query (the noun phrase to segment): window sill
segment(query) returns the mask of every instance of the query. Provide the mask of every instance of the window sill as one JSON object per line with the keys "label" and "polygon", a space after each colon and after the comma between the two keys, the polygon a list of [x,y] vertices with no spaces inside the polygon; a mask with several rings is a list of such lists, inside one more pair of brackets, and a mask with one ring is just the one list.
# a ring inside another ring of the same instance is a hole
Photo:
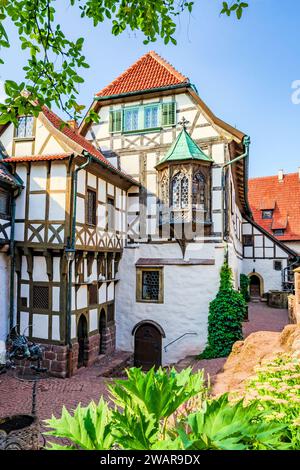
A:
{"label": "window sill", "polygon": [[150,304],[148,303],[157,304],[162,304],[165,302],[162,300],[152,300],[140,299],[136,299],[136,303],[146,303]]}
{"label": "window sill", "polygon": [[14,137],[13,141],[14,140],[16,142],[27,142],[34,141],[35,139],[35,137],[33,136],[29,137]]}

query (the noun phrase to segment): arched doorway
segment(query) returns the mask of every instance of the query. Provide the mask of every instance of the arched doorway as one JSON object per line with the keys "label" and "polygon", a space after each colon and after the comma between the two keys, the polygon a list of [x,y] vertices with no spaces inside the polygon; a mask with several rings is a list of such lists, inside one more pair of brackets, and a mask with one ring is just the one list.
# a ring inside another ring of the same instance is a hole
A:
{"label": "arched doorway", "polygon": [[158,367],[161,365],[162,347],[162,339],[163,333],[160,327],[152,323],[144,322],[145,323],[138,324],[133,331],[134,335],[134,365],[137,367],[142,367],[143,370],[149,370],[152,366]]}
{"label": "arched doorway", "polygon": [[105,311],[103,308],[100,313],[99,324],[100,343],[99,344],[99,354],[105,354],[105,336],[106,322],[106,318]]}
{"label": "arched doorway", "polygon": [[254,273],[251,273],[250,278],[250,284],[249,288],[250,292],[250,297],[256,299],[261,297],[262,296],[263,288],[262,290],[261,278],[258,274]]}
{"label": "arched doorway", "polygon": [[77,333],[79,347],[78,356],[78,363],[77,367],[79,368],[84,366],[85,364],[85,349],[86,343],[88,339],[88,334],[87,321],[86,317],[82,314],[80,317],[78,322]]}

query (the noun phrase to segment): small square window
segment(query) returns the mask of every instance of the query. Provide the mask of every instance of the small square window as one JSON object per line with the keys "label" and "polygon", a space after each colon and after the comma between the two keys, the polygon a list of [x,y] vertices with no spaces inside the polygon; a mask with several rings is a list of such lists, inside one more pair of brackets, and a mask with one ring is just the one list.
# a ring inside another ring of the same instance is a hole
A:
{"label": "small square window", "polygon": [[243,238],[243,242],[244,246],[251,246],[251,248],[254,244],[253,235],[244,235]]}
{"label": "small square window", "polygon": [[18,127],[17,125],[15,136],[18,138],[28,138],[33,137],[33,126],[34,120],[33,116],[23,116],[18,119]]}
{"label": "small square window", "polygon": [[273,215],[273,210],[262,210],[262,219],[272,219]]}
{"label": "small square window", "polygon": [[137,268],[137,302],[163,303],[163,268]]}
{"label": "small square window", "polygon": [[282,263],[281,261],[275,260],[274,263],[274,270],[279,271],[283,270],[282,269]]}

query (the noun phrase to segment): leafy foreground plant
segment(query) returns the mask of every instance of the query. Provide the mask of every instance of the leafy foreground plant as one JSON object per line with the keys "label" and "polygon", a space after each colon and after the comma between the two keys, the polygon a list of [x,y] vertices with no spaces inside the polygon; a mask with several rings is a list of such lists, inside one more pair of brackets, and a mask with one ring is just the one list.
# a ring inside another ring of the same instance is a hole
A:
{"label": "leafy foreground plant", "polygon": [[297,357],[293,357],[287,354],[283,354],[268,363],[256,368],[256,375],[249,380],[246,391],[248,401],[254,400],[259,403],[260,409],[264,410],[266,414],[266,419],[273,424],[280,422],[286,424],[290,441],[293,448],[299,450],[300,448],[300,359]]}
{"label": "leafy foreground plant", "polygon": [[171,449],[212,450],[225,449],[229,450],[256,449],[287,449],[292,447],[286,423],[274,423],[265,419],[265,411],[259,411],[256,402],[247,406],[242,402],[230,403],[226,394],[216,399],[208,399],[202,371],[192,375],[190,368],[178,373],[173,369],[169,371],[151,369],[147,374],[136,368],[127,370],[128,380],[117,380],[114,385],[109,386],[111,398],[115,405],[114,410],[110,410],[108,404],[101,398],[97,406],[93,401],[86,407],[78,406],[72,416],[64,407],[61,418],[53,417],[45,422],[47,428],[52,429],[44,434],[60,438],[67,438],[71,445],[63,445],[51,442],[48,448],[63,450],[75,449],[96,450],[123,449],[128,450]]}

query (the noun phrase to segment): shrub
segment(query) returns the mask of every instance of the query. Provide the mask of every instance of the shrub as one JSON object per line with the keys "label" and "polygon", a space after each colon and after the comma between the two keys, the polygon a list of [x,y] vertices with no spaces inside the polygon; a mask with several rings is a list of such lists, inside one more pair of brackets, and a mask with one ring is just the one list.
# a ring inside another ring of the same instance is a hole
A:
{"label": "shrub", "polygon": [[240,291],[245,301],[248,302],[250,301],[249,286],[250,284],[248,276],[244,274],[241,274],[240,277]]}
{"label": "shrub", "polygon": [[216,297],[210,304],[209,308],[208,325],[208,341],[206,349],[200,354],[199,358],[209,358],[224,357],[228,356],[231,351],[233,343],[243,338],[242,325],[246,312],[246,303],[241,293],[233,289],[231,268],[225,262],[221,269],[220,276],[220,287]]}
{"label": "shrub", "polygon": [[[292,447],[287,435],[287,427],[285,423],[272,423],[264,418],[264,411],[259,411],[255,403],[246,406],[242,400],[230,404],[227,393],[216,399],[208,399],[203,377],[203,371],[193,375],[190,368],[178,373],[173,369],[169,372],[162,369],[145,373],[133,367],[127,372],[128,380],[118,380],[109,388],[115,408],[112,412],[102,398],[97,406],[93,401],[86,407],[78,406],[72,415],[63,407],[61,419],[53,417],[45,422],[46,426],[52,429],[44,434],[60,438],[68,438],[70,445],[63,445],[52,442],[49,449],[67,450],[71,449],[102,450],[118,449],[125,450],[213,450],[224,449],[228,450],[239,449],[284,449]],[[182,413],[182,406],[195,397],[199,399],[195,410]],[[179,408],[181,412],[177,415]]]}

